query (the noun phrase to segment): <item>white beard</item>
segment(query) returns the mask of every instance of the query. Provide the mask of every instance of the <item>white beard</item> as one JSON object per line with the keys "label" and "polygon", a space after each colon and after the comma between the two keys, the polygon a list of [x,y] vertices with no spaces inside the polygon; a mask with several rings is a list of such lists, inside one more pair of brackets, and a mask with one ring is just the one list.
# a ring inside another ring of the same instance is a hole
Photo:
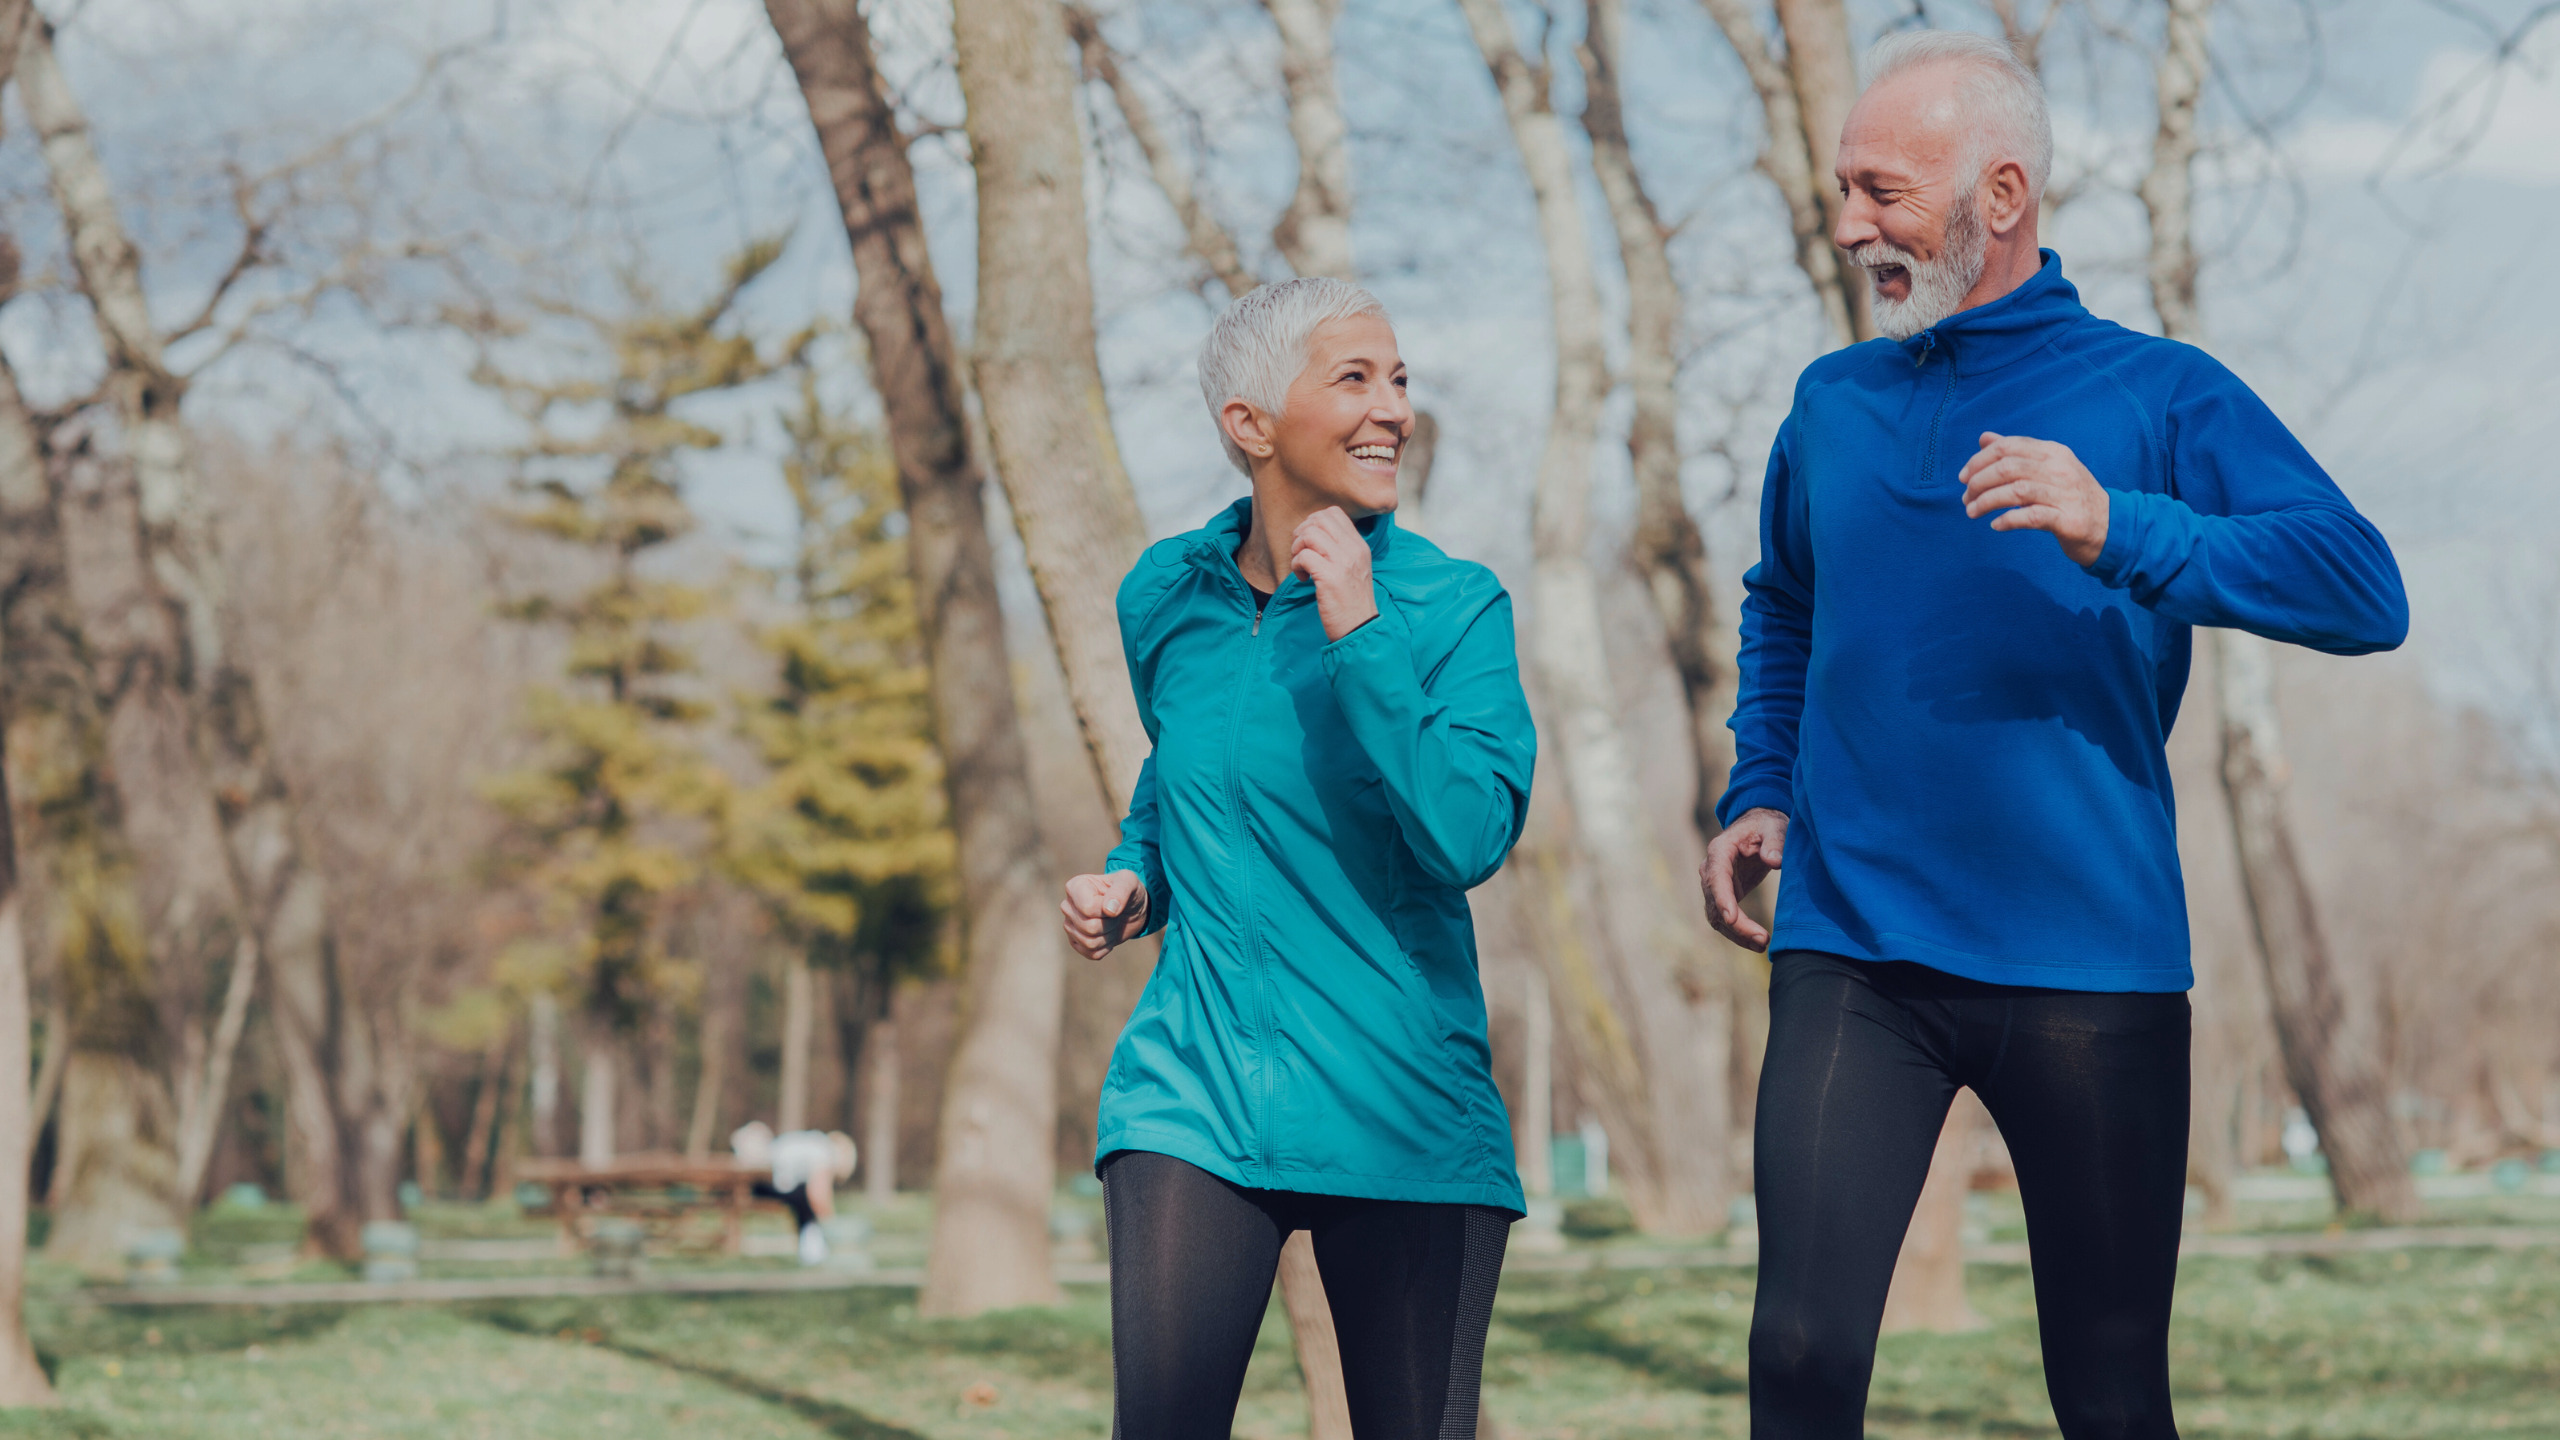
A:
{"label": "white beard", "polygon": [[1944,238],[1935,260],[1923,262],[1879,239],[1848,251],[1850,262],[1868,271],[1872,285],[1877,268],[1900,265],[1909,277],[1909,293],[1901,300],[1889,299],[1878,290],[1872,295],[1872,312],[1880,335],[1900,342],[1956,314],[1984,271],[1989,237],[1972,196],[1967,193],[1949,215]]}

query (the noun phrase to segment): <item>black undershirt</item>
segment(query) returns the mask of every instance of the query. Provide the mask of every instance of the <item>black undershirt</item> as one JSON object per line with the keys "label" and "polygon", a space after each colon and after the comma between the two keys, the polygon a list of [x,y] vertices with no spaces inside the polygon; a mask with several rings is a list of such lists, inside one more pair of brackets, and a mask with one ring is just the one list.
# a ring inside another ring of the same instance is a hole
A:
{"label": "black undershirt", "polygon": [[1262,618],[1268,605],[1273,597],[1272,593],[1253,586],[1249,580],[1245,582],[1254,597],[1255,612],[1257,621]]}

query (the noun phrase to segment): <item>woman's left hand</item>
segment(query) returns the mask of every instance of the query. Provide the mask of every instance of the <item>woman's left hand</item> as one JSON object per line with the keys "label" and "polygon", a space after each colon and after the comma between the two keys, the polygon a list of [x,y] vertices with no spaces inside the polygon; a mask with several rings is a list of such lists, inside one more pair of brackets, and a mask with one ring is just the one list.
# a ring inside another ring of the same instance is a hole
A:
{"label": "woman's left hand", "polygon": [[1377,616],[1368,543],[1341,508],[1329,507],[1312,514],[1299,524],[1292,537],[1291,572],[1306,577],[1315,587],[1319,616],[1328,640],[1339,640]]}

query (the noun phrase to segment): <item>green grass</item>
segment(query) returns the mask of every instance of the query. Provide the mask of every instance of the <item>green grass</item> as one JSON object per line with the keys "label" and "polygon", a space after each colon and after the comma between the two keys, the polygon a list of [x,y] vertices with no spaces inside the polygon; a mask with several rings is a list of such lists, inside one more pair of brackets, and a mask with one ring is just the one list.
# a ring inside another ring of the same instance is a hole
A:
{"label": "green grass", "polygon": [[[1065,1308],[956,1322],[917,1319],[911,1292],[889,1289],[728,1298],[658,1297],[419,1306],[108,1310],[49,1280],[30,1303],[39,1346],[68,1404],[58,1414],[0,1416],[0,1435],[266,1440],[306,1437],[488,1437],[497,1440],[606,1435],[868,1440],[1102,1437],[1109,1429],[1108,1311],[1100,1289],[1077,1286]],[[2419,1250],[2323,1260],[2195,1260],[2183,1267],[2173,1362],[2183,1433],[2192,1440],[2271,1436],[2324,1440],[2451,1440],[2496,1435],[2560,1439],[2560,1248],[2514,1252]],[[1751,1274],[1743,1269],[1572,1276],[1516,1274],[1506,1281],[1487,1355],[1489,1402],[1507,1437],[1589,1440],[1742,1436]],[[1971,1336],[1889,1336],[1879,1356],[1869,1427],[1875,1437],[2051,1436],[2025,1269],[1976,1266],[1970,1291],[1991,1328]],[[1284,1320],[1267,1318],[1236,1434],[1277,1438],[1305,1433]]]}

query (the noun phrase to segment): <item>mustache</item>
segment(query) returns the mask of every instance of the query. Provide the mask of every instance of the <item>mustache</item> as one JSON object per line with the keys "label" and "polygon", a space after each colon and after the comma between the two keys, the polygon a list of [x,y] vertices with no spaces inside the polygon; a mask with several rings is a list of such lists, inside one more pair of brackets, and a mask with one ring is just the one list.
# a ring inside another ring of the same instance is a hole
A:
{"label": "mustache", "polygon": [[1871,271],[1889,266],[1899,266],[1907,270],[1916,271],[1922,268],[1922,262],[1908,252],[1881,240],[1875,240],[1851,248],[1845,254],[1852,265]]}

